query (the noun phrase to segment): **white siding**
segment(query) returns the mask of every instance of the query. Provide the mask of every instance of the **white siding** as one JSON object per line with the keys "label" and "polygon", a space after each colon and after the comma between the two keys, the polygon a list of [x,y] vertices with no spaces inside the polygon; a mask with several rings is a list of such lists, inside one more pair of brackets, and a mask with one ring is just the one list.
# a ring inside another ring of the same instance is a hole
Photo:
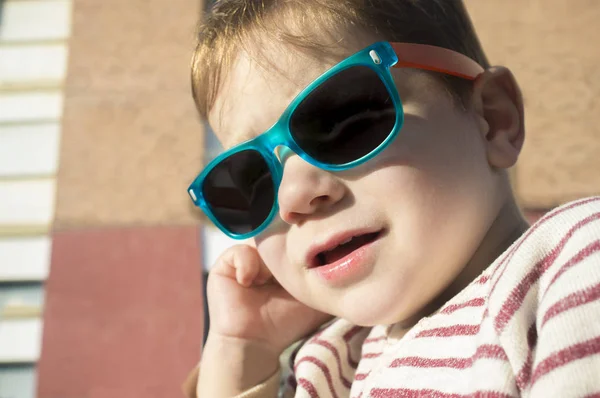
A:
{"label": "white siding", "polygon": [[59,120],[62,114],[63,100],[63,93],[59,91],[53,92],[38,92],[16,93],[4,93],[0,92],[0,125],[3,122],[10,122],[29,121],[43,119]]}
{"label": "white siding", "polygon": [[[49,227],[54,216],[55,198],[55,177],[58,166],[63,97],[62,88],[67,73],[68,39],[71,34],[72,0],[32,0],[20,1],[0,0],[0,177],[0,397],[34,398],[36,394],[36,364],[40,356],[42,336],[42,319],[36,316],[43,306],[43,282],[48,278],[51,256],[51,236],[27,236],[13,237],[5,235],[20,227],[41,226]],[[3,314],[13,318],[2,318]]]}
{"label": "white siding", "polygon": [[53,219],[55,196],[55,182],[52,178],[43,180],[23,181],[0,181],[0,225],[49,225]]}
{"label": "white siding", "polygon": [[51,45],[21,46],[14,46],[0,47],[0,81],[2,84],[11,83],[24,83],[28,81],[34,81],[30,84],[35,84],[36,81],[62,81],[66,75],[67,51],[67,46],[64,44],[55,44]]}
{"label": "white siding", "polygon": [[12,126],[0,126],[0,178],[4,176],[53,175],[57,172],[59,155],[60,133],[60,126],[58,122],[48,124]]}
{"label": "white siding", "polygon": [[39,237],[7,238],[0,240],[0,282],[33,281],[43,281],[47,279],[49,273],[51,250],[51,241],[49,237],[44,236]]}
{"label": "white siding", "polygon": [[22,320],[12,320],[0,321],[0,363],[13,363],[18,362],[22,363],[29,362],[38,362],[40,355],[41,343],[42,323],[42,319],[24,319]]}
{"label": "white siding", "polygon": [[5,1],[2,6],[2,24],[0,24],[0,41],[18,41],[49,40],[65,39],[70,35],[71,23],[71,1],[60,1],[42,0],[40,1]]}

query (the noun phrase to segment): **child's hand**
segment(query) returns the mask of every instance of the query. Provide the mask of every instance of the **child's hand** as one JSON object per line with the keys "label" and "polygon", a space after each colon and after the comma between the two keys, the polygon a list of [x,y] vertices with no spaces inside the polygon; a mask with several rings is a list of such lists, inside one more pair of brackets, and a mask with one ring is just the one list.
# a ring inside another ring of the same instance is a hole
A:
{"label": "child's hand", "polygon": [[291,344],[305,336],[331,317],[306,306],[295,299],[276,282],[255,248],[247,245],[237,245],[227,250],[221,255],[210,274],[207,288],[210,319],[210,336],[240,339],[244,342],[256,343],[269,349],[278,355]]}

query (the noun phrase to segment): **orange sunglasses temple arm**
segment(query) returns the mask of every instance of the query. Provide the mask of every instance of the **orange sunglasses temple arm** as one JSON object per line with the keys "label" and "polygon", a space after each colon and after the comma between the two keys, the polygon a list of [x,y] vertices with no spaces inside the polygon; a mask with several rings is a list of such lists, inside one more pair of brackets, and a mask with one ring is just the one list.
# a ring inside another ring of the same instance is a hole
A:
{"label": "orange sunglasses temple arm", "polygon": [[472,59],[460,53],[444,48],[428,45],[408,43],[390,43],[398,58],[398,63],[393,67],[404,68],[414,68],[438,72],[470,80],[475,80],[484,70],[482,66]]}

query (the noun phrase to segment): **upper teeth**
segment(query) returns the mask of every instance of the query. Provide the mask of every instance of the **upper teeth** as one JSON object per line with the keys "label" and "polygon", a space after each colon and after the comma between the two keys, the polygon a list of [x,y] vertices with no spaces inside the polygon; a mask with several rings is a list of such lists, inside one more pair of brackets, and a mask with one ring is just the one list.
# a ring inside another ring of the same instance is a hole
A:
{"label": "upper teeth", "polygon": [[349,242],[354,238],[352,237],[351,237],[346,240],[341,242],[340,245],[341,245],[345,244]]}

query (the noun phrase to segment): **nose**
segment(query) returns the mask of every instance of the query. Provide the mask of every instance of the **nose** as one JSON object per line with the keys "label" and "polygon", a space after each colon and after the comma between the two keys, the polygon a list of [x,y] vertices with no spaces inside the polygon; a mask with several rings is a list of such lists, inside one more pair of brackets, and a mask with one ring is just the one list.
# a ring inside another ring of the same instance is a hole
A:
{"label": "nose", "polygon": [[280,216],[283,221],[289,224],[299,224],[316,214],[326,211],[343,199],[347,192],[347,187],[335,174],[321,169],[305,161],[299,156],[294,154],[285,159],[283,176],[279,188],[278,197]]}

